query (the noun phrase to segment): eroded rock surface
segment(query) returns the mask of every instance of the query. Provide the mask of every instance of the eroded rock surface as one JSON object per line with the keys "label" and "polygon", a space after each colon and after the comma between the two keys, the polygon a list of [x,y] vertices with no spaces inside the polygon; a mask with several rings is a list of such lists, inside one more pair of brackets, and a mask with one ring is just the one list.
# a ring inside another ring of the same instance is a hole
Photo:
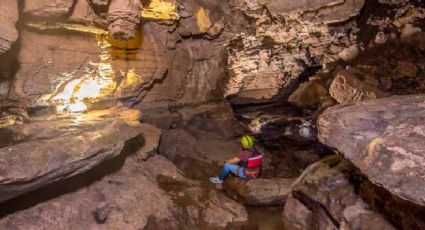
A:
{"label": "eroded rock surface", "polygon": [[381,98],[385,95],[379,88],[379,84],[378,80],[371,76],[352,69],[343,70],[338,73],[334,79],[331,85],[329,90],[330,94],[334,99],[340,103],[344,103],[355,102],[366,100],[371,100]]}
{"label": "eroded rock surface", "polygon": [[74,0],[63,0],[53,1],[45,0],[37,1],[25,0],[24,3],[24,13],[26,13],[30,14],[34,16],[43,17],[58,17],[67,15],[70,11],[74,3]]}
{"label": "eroded rock surface", "polygon": [[377,186],[381,186],[395,195],[421,206],[425,205],[421,188],[424,182],[422,176],[424,167],[422,139],[424,139],[422,121],[425,114],[424,95],[413,95],[388,98],[344,106],[337,106],[325,111],[318,120],[319,138],[321,142],[335,149],[351,161]]}
{"label": "eroded rock surface", "polygon": [[145,128],[137,122],[140,115],[138,111],[130,110],[112,110],[92,112],[85,114],[54,116],[44,116],[31,118],[21,125],[6,126],[1,128],[2,140],[0,152],[2,158],[0,165],[1,170],[0,183],[0,200],[4,201],[18,196],[22,194],[61,180],[83,173],[105,161],[123,153],[124,148],[129,141],[144,142],[140,135]]}
{"label": "eroded rock surface", "polygon": [[17,40],[18,36],[18,32],[15,26],[18,20],[19,16],[18,9],[18,5],[16,0],[5,0],[0,3],[0,10],[2,13],[0,16],[0,55],[4,53],[9,50],[12,44]]}
{"label": "eroded rock surface", "polygon": [[141,8],[141,0],[112,0],[110,3],[107,18],[110,23],[108,28],[111,35],[120,40],[128,40],[133,39],[136,35],[136,27],[140,24]]}
{"label": "eroded rock surface", "polygon": [[294,183],[292,189],[292,194],[285,206],[283,217],[286,226],[291,229],[311,229],[315,227],[317,229],[382,229],[395,229],[383,216],[371,210],[365,202],[355,192],[354,187],[350,182],[346,174],[352,170],[350,163],[336,156],[332,156],[310,165]]}
{"label": "eroded rock surface", "polygon": [[138,169],[127,165],[123,170],[105,177],[103,179],[92,184],[75,192],[66,194],[37,205],[28,209],[16,212],[1,219],[0,224],[1,228],[8,229],[75,229],[78,222],[78,228],[87,229],[143,229],[148,226],[160,226],[154,229],[178,229],[178,225],[173,216],[174,205],[172,201],[163,190],[161,190],[155,182],[148,177],[139,172],[134,173]]}
{"label": "eroded rock surface", "polygon": [[[323,65],[338,59],[338,53],[354,44],[356,36],[355,32],[356,27],[355,23],[349,23],[344,27],[333,27],[327,24],[334,22],[344,23],[353,16],[357,16],[365,1],[359,1],[300,1],[296,2],[290,1],[235,1],[235,6],[243,9],[244,13],[256,20],[255,32],[242,34],[231,42],[229,49],[229,68],[230,80],[225,95],[230,96],[233,103],[246,103],[272,101],[293,92],[301,80],[301,76],[306,74],[307,67]],[[331,30],[339,30],[339,34],[332,33]],[[329,45],[333,48],[328,49]]]}

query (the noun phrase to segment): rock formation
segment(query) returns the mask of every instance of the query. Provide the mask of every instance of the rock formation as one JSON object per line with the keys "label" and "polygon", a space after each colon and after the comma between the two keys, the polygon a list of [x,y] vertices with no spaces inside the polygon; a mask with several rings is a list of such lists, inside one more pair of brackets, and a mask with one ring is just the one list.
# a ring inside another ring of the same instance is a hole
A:
{"label": "rock formation", "polygon": [[286,227],[290,229],[361,229],[395,229],[384,217],[371,210],[363,200],[356,194],[354,189],[345,173],[350,170],[350,163],[335,156],[322,159],[322,160],[309,166],[295,182],[292,188],[292,194],[285,205],[283,216]]}
{"label": "rock formation", "polygon": [[18,38],[18,32],[15,27],[19,17],[17,1],[15,0],[4,0],[0,5],[0,11],[3,12],[0,18],[0,55],[4,53],[9,50],[11,46]]}
{"label": "rock formation", "polygon": [[[413,95],[415,96],[393,97],[379,100],[369,101],[351,105],[333,107],[325,111],[318,120],[319,138],[321,142],[335,149],[354,164],[373,184],[384,189],[400,199],[410,203],[414,206],[424,207],[422,184],[423,164],[423,148],[421,144],[423,139],[424,95]],[[422,223],[415,226],[423,226],[423,221],[417,218],[416,222]]]}
{"label": "rock formation", "polygon": [[32,118],[24,125],[5,126],[1,130],[2,139],[0,148],[1,162],[0,202],[19,196],[24,193],[73,176],[81,174],[102,163],[123,153],[126,144],[135,138],[136,143],[144,140],[139,135],[150,128],[136,123],[139,117],[139,111],[111,110],[92,112],[83,115],[55,116],[43,116]]}
{"label": "rock formation", "polygon": [[[163,229],[272,229],[284,224],[290,229],[424,229],[424,203],[422,190],[423,95],[425,91],[425,5],[422,1],[392,0],[279,0],[232,0],[228,1],[182,0],[2,0],[0,6],[0,228],[5,229]],[[230,177],[223,186],[209,184],[208,178],[217,174],[224,160],[234,156],[240,149],[239,139],[246,132],[255,136],[257,147],[264,157],[261,179],[243,180]]]}

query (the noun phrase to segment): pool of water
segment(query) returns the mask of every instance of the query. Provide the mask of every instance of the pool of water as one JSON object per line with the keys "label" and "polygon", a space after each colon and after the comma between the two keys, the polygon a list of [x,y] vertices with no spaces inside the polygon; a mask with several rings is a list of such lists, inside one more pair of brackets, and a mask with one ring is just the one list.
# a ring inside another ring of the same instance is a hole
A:
{"label": "pool of water", "polygon": [[245,230],[286,230],[283,225],[282,216],[283,206],[267,206],[263,207],[246,207],[249,215],[249,222],[240,227],[240,229]]}

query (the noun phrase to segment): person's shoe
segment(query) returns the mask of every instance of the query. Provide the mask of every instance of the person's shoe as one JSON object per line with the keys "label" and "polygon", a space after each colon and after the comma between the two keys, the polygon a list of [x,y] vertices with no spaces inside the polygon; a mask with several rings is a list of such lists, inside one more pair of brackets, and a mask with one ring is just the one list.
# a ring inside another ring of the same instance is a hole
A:
{"label": "person's shoe", "polygon": [[210,181],[215,184],[219,184],[223,183],[223,180],[220,180],[219,177],[212,177],[211,176]]}

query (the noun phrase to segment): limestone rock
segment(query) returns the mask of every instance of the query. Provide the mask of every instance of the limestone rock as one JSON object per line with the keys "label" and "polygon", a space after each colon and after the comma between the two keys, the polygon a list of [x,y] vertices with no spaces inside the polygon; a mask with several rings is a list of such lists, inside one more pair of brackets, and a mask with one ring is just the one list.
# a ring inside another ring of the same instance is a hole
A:
{"label": "limestone rock", "polygon": [[130,140],[140,144],[142,137],[138,136],[143,132],[144,126],[136,123],[139,117],[138,111],[124,110],[112,110],[92,112],[86,114],[57,116],[53,115],[30,118],[27,124],[7,126],[1,129],[2,134],[10,137],[9,141],[3,142],[0,151],[1,159],[0,166],[1,170],[0,181],[0,202],[13,198],[30,191],[73,176],[81,174],[105,161],[120,155]]}
{"label": "limestone rock", "polygon": [[[146,34],[138,34],[138,38],[128,41],[118,41],[107,35],[98,35],[96,39],[89,35],[74,35],[64,36],[57,34],[42,34],[23,30],[21,43],[22,48],[18,55],[20,66],[13,83],[11,95],[15,98],[20,98],[29,102],[29,106],[46,105],[63,106],[63,110],[69,110],[73,106],[84,103],[87,108],[104,106],[116,102],[116,98],[134,99],[144,95],[143,88],[148,87],[156,79],[162,78],[166,71],[167,60],[160,45],[152,45],[156,41],[150,32]],[[145,31],[149,31],[149,25],[145,25]],[[138,63],[140,59],[145,60],[142,64]],[[152,52],[145,52],[146,48]],[[80,98],[75,100],[71,98]]]}
{"label": "limestone rock", "polygon": [[411,78],[416,78],[418,73],[418,68],[416,64],[411,62],[405,61],[399,61],[397,66],[396,69],[397,73],[403,76],[405,76]]}
{"label": "limestone rock", "polygon": [[[224,47],[204,39],[187,40],[185,39],[178,43],[175,50],[170,54],[168,64],[169,67],[167,77],[162,81],[154,85],[143,99],[143,102],[172,101],[178,101],[181,103],[198,104],[213,99],[222,99],[224,85],[226,74],[225,65],[227,61],[223,58],[226,52]],[[204,51],[209,49],[209,53]]]}
{"label": "limestone rock", "polygon": [[35,1],[29,0],[25,0],[23,12],[26,13],[30,14],[34,16],[43,17],[57,17],[66,16],[70,11],[74,3],[74,0],[59,0],[55,1],[45,0]]}
{"label": "limestone rock", "polygon": [[283,221],[285,226],[291,228],[289,229],[298,230],[306,230],[310,228],[313,224],[313,213],[303,204],[297,199],[292,196],[292,193],[287,199],[284,210],[282,214]]}
{"label": "limestone rock", "polygon": [[[345,173],[352,171],[351,165],[346,161],[336,156],[331,156],[309,166],[298,179],[294,182],[292,196],[298,200],[293,200],[286,204],[283,215],[284,221],[289,229],[310,229],[315,226],[319,229],[377,229],[395,229],[383,216],[371,210],[355,192],[354,187],[349,180]],[[296,213],[290,213],[292,208],[296,208],[295,210],[300,212],[299,216]],[[294,219],[287,219],[295,215],[298,217]]]}
{"label": "limestone rock", "polygon": [[19,18],[17,0],[5,0],[0,2],[0,12],[2,12],[0,16],[0,55],[4,53],[10,49],[12,44],[17,40],[18,36],[18,32],[15,27],[15,23],[17,22]]}
{"label": "limestone rock", "polygon": [[[377,99],[383,97],[385,94],[377,87],[379,83],[373,77],[369,76],[350,70],[343,70],[338,72],[331,85],[329,91],[331,95],[334,99],[340,103],[345,103],[356,102],[366,100]],[[363,81],[359,80],[363,78]],[[360,75],[360,77],[356,76]]]}
{"label": "limestone rock", "polygon": [[[325,67],[341,59],[338,54],[346,58],[351,55],[342,52],[350,47],[356,47],[355,33],[359,30],[350,19],[358,15],[364,4],[364,0],[342,1],[336,0],[322,1],[235,1],[236,7],[242,9],[247,16],[257,21],[253,32],[242,33],[231,41],[228,48],[229,81],[226,88],[225,95],[234,104],[244,104],[270,102],[287,99],[307,77],[311,76],[321,66]],[[336,22],[343,26],[331,26]],[[273,20],[278,17],[281,20]],[[330,32],[334,30],[339,33]]]}
{"label": "limestone rock", "polygon": [[356,165],[360,170],[374,184],[385,189],[395,196],[421,206],[425,206],[424,196],[422,188],[425,182],[422,176],[424,172],[424,149],[422,144],[424,139],[424,132],[423,119],[425,115],[424,104],[425,95],[412,95],[386,98],[374,101],[367,101],[348,106],[338,106],[328,109],[318,119],[319,139],[323,144],[335,149]]}
{"label": "limestone rock", "polygon": [[145,6],[141,13],[142,18],[146,20],[177,20],[181,17],[177,11],[177,7],[175,3],[176,2],[171,1],[157,0],[150,0],[147,6]]}
{"label": "limestone rock", "polygon": [[148,177],[153,178],[159,182],[162,178],[167,180],[171,180],[179,182],[187,183],[191,183],[190,181],[183,176],[183,174],[173,163],[163,156],[159,155],[154,155],[140,164],[140,166],[143,170],[143,174],[147,175]]}
{"label": "limestone rock", "polygon": [[[292,13],[297,12],[302,12],[302,18],[309,21],[314,22],[323,22],[327,24],[331,23],[342,22],[346,21],[349,19],[358,15],[364,4],[365,0],[352,0],[348,1],[338,0],[326,0],[312,1],[308,0],[296,1],[287,0],[281,1],[259,0],[258,2],[265,5],[272,13],[279,15]],[[316,18],[313,17],[314,14]]]}
{"label": "limestone rock", "polygon": [[94,5],[101,6],[107,6],[109,1],[110,0],[90,0]]}
{"label": "limestone rock", "polygon": [[224,228],[230,223],[242,223],[248,221],[248,214],[245,208],[240,204],[236,202],[222,194],[217,194],[216,192],[212,192],[210,195],[211,198],[205,203],[204,208],[202,212],[202,219],[209,225],[216,226]]}
{"label": "limestone rock", "polygon": [[110,3],[107,17],[109,22],[109,26],[108,29],[111,34],[115,39],[122,40],[127,40],[135,38],[136,34],[136,28],[140,22],[141,8],[141,2],[138,0],[112,0]]}
{"label": "limestone rock", "polygon": [[341,59],[347,62],[353,60],[359,55],[361,50],[360,50],[359,46],[355,45],[353,45],[341,51],[338,55]]}
{"label": "limestone rock", "polygon": [[403,43],[409,44],[413,46],[417,47],[422,50],[425,50],[425,32],[423,32],[421,28],[415,27],[410,24],[409,24],[405,26],[401,32],[400,38]]}
{"label": "limestone rock", "polygon": [[246,205],[275,205],[284,204],[287,198],[291,191],[291,186],[295,179],[281,178],[273,178],[269,179],[261,178],[250,180],[243,180],[236,178],[229,178],[225,181],[224,188],[229,196],[233,198]]}
{"label": "limestone rock", "polygon": [[317,81],[313,80],[302,84],[298,87],[296,91],[289,96],[288,101],[289,102],[294,104],[298,107],[304,108],[321,107],[326,107],[334,103],[328,91],[324,85]]}
{"label": "limestone rock", "polygon": [[77,22],[87,24],[94,24],[95,21],[98,20],[98,17],[91,6],[90,5],[87,0],[76,0],[75,6],[73,11],[69,19],[69,21],[73,22]]}
{"label": "limestone rock", "polygon": [[[225,140],[227,141],[220,140],[216,140],[204,137],[199,139],[189,133],[183,129],[174,129],[163,133],[162,139],[160,147],[160,152],[164,154],[167,158],[171,159],[176,160],[182,157],[192,159],[198,161],[205,162],[209,164],[216,162],[222,162],[224,158],[225,160],[237,154],[240,150],[239,143],[235,140],[236,141]],[[211,148],[212,145],[215,148]]]}
{"label": "limestone rock", "polygon": [[[173,216],[173,212],[175,212],[175,206],[170,198],[164,191],[160,189],[156,183],[129,165],[126,165],[118,172],[108,175],[103,178],[73,192],[62,195],[38,204],[32,207],[12,213],[7,216],[0,219],[0,228],[5,229],[63,229],[68,230],[75,229],[77,225],[82,229],[126,229],[133,230],[144,229],[148,226],[160,226],[153,229],[178,229],[178,225]],[[78,183],[81,183],[81,177]]]}

